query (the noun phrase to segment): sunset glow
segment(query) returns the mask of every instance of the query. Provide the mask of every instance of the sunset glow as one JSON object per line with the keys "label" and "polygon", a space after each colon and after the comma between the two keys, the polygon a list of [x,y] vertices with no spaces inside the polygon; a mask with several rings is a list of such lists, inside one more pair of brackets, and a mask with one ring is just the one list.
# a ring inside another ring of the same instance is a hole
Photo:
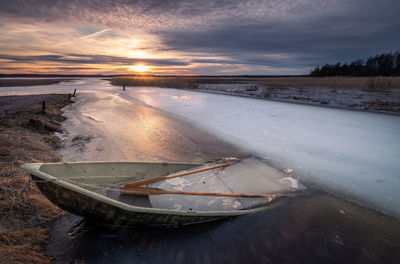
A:
{"label": "sunset glow", "polygon": [[149,66],[138,64],[140,65],[135,65],[129,66],[129,69],[133,70],[132,71],[141,73],[149,71],[151,67]]}

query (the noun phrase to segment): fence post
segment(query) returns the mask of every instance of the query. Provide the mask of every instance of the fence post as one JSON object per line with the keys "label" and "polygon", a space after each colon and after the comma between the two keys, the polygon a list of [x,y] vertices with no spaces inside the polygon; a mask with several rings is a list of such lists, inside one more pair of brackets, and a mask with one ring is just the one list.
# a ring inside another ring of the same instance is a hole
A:
{"label": "fence post", "polygon": [[72,96],[73,97],[75,97],[76,93],[76,89],[75,88]]}

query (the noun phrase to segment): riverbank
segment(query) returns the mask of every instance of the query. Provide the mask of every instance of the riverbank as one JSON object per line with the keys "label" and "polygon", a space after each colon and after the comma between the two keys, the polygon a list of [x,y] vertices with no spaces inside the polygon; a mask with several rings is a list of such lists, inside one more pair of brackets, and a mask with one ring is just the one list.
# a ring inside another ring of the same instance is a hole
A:
{"label": "riverbank", "polygon": [[[53,133],[62,131],[61,122],[65,120],[61,109],[68,104],[67,95],[31,95],[27,96],[0,96],[0,111],[3,115],[0,120],[0,214],[0,261],[6,263],[51,263],[52,258],[44,254],[44,249],[49,241],[47,225],[64,214],[62,210],[55,206],[44,197],[26,172],[21,171],[20,166],[25,162],[53,162],[61,160],[61,156],[57,153],[57,149],[61,147],[60,141]],[[43,111],[42,101],[46,102],[45,110]]]}

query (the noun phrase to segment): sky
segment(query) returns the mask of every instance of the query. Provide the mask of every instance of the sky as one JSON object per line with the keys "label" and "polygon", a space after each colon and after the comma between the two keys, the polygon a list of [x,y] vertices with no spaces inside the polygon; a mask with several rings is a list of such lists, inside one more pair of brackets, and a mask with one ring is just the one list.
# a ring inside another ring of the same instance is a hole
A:
{"label": "sky", "polygon": [[116,74],[147,73],[165,75],[239,75],[244,74],[273,75],[307,74],[316,66],[328,63],[347,62],[357,59],[365,59],[378,53],[400,50],[400,0],[394,0],[243,0],[205,0],[199,1],[157,0],[0,0],[0,73],[92,74]]}

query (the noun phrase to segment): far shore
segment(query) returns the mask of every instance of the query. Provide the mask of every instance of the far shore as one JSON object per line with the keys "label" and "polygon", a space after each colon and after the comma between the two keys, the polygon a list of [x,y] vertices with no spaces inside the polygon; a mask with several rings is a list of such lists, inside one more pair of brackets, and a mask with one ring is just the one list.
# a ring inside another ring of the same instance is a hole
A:
{"label": "far shore", "polygon": [[71,81],[71,79],[28,79],[20,78],[10,79],[6,79],[0,78],[0,87],[7,87],[26,86],[46,85],[48,85],[57,84],[63,81]]}

